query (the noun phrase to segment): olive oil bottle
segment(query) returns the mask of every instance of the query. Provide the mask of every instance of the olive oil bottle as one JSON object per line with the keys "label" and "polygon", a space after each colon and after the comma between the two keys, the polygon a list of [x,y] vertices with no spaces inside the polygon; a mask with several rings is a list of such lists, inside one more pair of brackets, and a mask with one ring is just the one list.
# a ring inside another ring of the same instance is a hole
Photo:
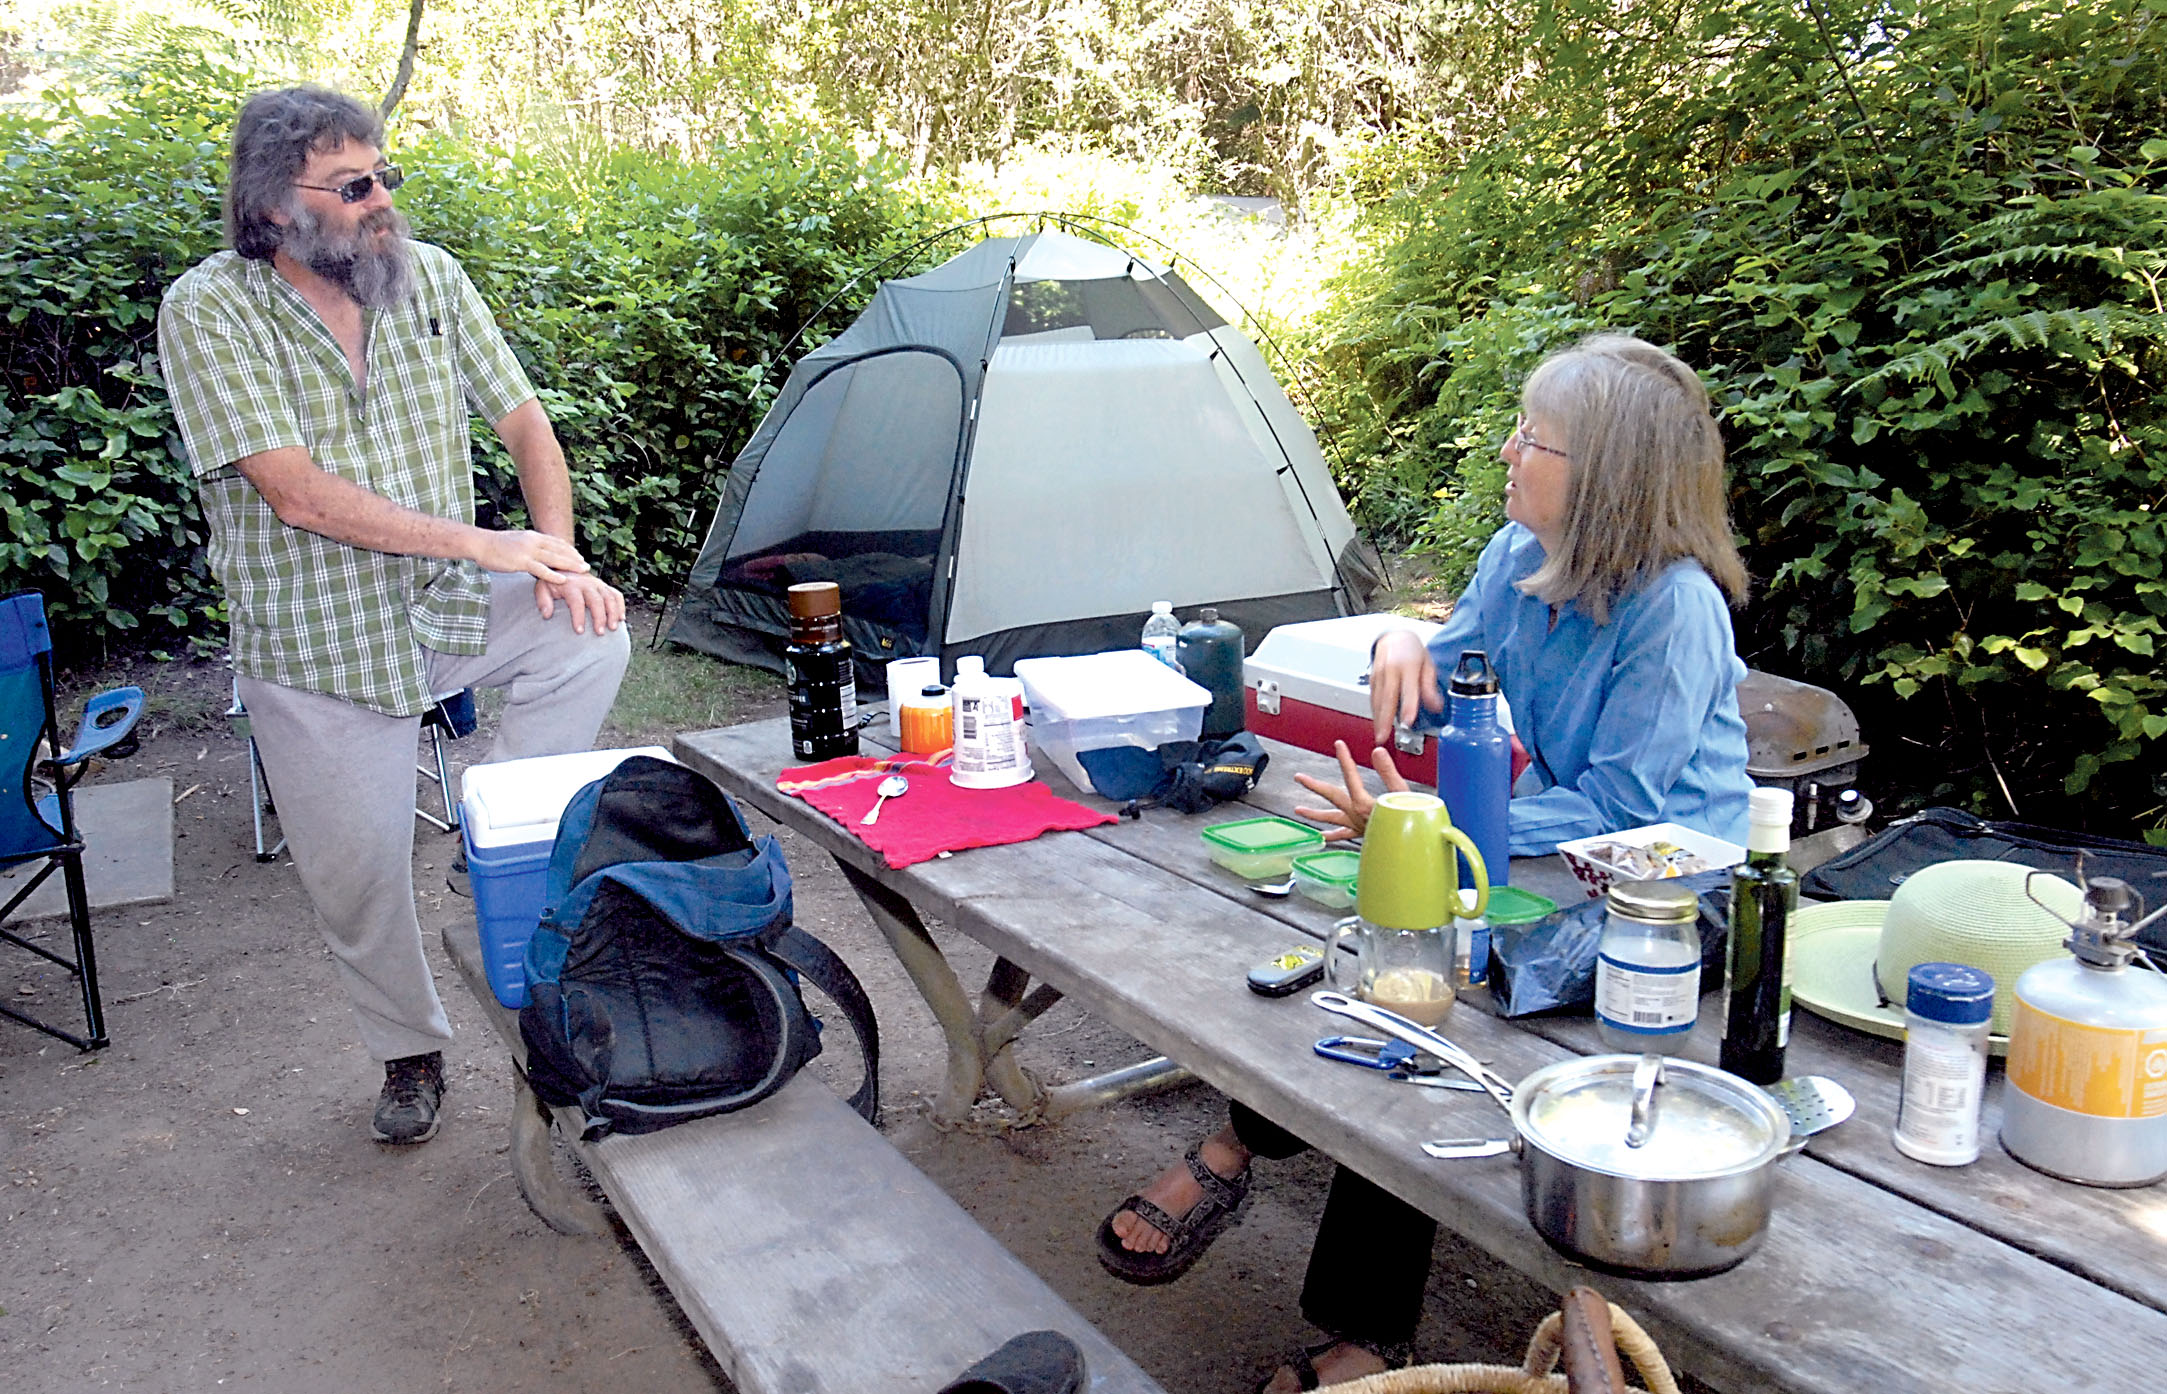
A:
{"label": "olive oil bottle", "polygon": [[1759,1085],[1773,1084],[1783,1077],[1791,1004],[1791,975],[1787,941],[1789,924],[1798,904],[1798,876],[1787,864],[1793,795],[1783,789],[1757,788],[1750,793],[1747,860],[1733,869],[1724,993],[1724,1026],[1719,1059],[1720,1067]]}

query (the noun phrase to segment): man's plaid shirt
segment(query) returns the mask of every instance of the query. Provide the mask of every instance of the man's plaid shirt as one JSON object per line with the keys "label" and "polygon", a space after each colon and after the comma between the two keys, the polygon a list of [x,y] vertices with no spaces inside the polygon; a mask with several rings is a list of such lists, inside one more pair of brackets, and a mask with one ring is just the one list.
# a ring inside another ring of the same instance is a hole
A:
{"label": "man's plaid shirt", "polygon": [[399,309],[364,310],[367,390],[357,390],[343,352],[317,314],[271,264],[222,251],[190,270],[168,290],[158,319],[164,375],[210,529],[209,559],[227,594],[236,671],[245,676],[343,698],[392,715],[419,714],[432,700],[420,645],[445,653],[481,654],[487,639],[488,581],[473,562],[381,554],[286,526],[234,464],[250,455],[282,447],[303,446],[317,466],[411,509],[464,522],[474,520],[468,408],[495,423],[535,394],[474,286],[448,252],[415,243],[415,295]]}

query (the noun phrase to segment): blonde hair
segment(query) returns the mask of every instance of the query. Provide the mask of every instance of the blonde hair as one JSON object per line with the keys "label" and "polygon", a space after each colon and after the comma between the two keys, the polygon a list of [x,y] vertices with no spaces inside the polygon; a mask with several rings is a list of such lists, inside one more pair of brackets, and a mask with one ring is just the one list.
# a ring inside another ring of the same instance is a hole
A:
{"label": "blonde hair", "polygon": [[1552,605],[1577,601],[1598,625],[1608,622],[1610,609],[1680,558],[1698,562],[1734,606],[1746,597],[1747,577],[1732,539],[1727,510],[1723,446],[1705,388],[1691,368],[1665,350],[1627,334],[1597,334],[1542,361],[1521,395],[1525,412],[1561,432],[1571,459],[1559,545],[1518,588]]}

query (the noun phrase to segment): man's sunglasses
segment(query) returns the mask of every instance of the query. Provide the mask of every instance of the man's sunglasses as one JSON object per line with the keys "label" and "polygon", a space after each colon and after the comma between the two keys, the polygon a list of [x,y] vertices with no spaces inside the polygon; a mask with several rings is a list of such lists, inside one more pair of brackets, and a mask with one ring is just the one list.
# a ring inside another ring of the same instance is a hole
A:
{"label": "man's sunglasses", "polygon": [[401,187],[404,181],[403,171],[396,165],[378,169],[337,185],[329,186],[298,184],[295,187],[337,194],[343,203],[351,204],[363,201],[369,197],[375,185],[380,182],[387,193],[395,191]]}

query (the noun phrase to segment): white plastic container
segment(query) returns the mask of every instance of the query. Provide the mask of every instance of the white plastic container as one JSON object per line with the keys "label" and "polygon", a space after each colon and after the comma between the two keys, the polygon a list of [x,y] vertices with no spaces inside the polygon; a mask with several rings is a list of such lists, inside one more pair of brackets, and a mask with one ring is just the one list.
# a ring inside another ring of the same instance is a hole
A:
{"label": "white plastic container", "polygon": [[1029,699],[1032,737],[1079,789],[1092,787],[1078,756],[1079,752],[1124,745],[1153,749],[1166,742],[1198,739],[1211,692],[1140,649],[1077,656],[1019,660],[1014,667]]}
{"label": "white plastic container", "polygon": [[580,789],[612,772],[621,761],[636,755],[673,760],[662,746],[581,752],[470,766],[461,778],[462,835],[467,846],[470,881],[486,977],[497,1000],[507,1008],[521,1008],[527,997],[523,958],[544,906],[546,870],[564,807]]}
{"label": "white plastic container", "polygon": [[982,656],[959,657],[952,693],[954,713],[954,755],[950,778],[957,787],[984,789],[1007,787],[1027,781],[1033,777],[1027,742],[1024,688],[1018,679],[993,677],[985,672]]}
{"label": "white plastic container", "polygon": [[1731,867],[1745,859],[1746,848],[1674,823],[1661,823],[1559,843],[1557,850],[1593,899],[1603,896],[1613,882],[1645,879],[1645,875],[1603,859],[1600,850],[1610,843],[1646,848],[1660,842],[1672,845],[1703,859],[1702,871]]}

